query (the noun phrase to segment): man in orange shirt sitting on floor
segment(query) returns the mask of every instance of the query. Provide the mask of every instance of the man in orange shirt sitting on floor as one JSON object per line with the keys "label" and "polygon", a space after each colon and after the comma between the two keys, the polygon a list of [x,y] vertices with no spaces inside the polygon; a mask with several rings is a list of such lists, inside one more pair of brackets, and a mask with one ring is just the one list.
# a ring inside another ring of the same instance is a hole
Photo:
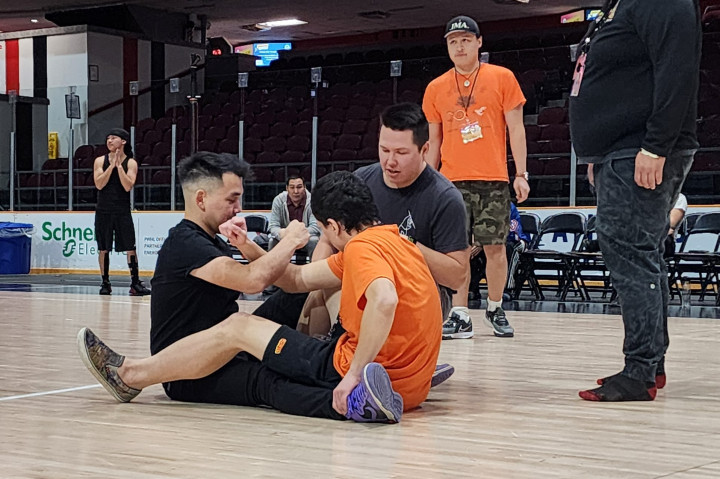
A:
{"label": "man in orange shirt sitting on floor", "polygon": [[[237,388],[238,396],[253,398],[247,404],[225,396],[221,402],[241,405],[270,406],[290,414],[338,419],[348,418],[360,422],[398,422],[404,410],[418,407],[427,396],[439,351],[441,334],[437,326],[440,304],[435,282],[417,246],[400,236],[397,225],[380,225],[372,195],[362,180],[348,172],[335,172],[320,179],[314,189],[313,210],[323,233],[340,252],[327,259],[302,266],[289,265],[276,284],[287,291],[305,291],[343,286],[338,333],[328,341],[313,338],[269,320],[244,313],[236,313],[212,327],[182,338],[149,358],[133,360],[116,354],[85,327],[78,334],[78,346],[82,360],[99,382],[119,401],[130,401],[145,387],[158,383],[204,378],[223,368],[233,367],[235,381],[228,389]],[[248,238],[243,218],[233,217],[218,228],[252,262],[267,254]],[[240,269],[228,264],[228,275]],[[223,182],[234,182],[227,172],[223,177]],[[238,360],[241,355],[253,357]]]}
{"label": "man in orange shirt sitting on floor", "polygon": [[[482,246],[487,258],[488,307],[485,318],[497,337],[511,337],[515,334],[502,308],[502,296],[506,280],[508,267],[505,249],[505,242],[509,232],[510,199],[506,147],[506,129],[509,130],[509,140],[517,172],[513,185],[519,204],[526,200],[530,191],[526,166],[527,150],[523,120],[524,97],[517,81],[510,70],[495,65],[479,63],[479,52],[482,42],[479,26],[471,17],[460,16],[448,21],[445,37],[450,58],[455,67],[429,83],[423,99],[423,109],[430,124],[430,148],[426,157],[427,164],[439,169],[461,192],[466,205],[466,223],[477,247]],[[468,261],[468,279],[453,299],[453,308],[443,327],[443,337],[472,338],[472,325],[467,308],[470,265]]]}

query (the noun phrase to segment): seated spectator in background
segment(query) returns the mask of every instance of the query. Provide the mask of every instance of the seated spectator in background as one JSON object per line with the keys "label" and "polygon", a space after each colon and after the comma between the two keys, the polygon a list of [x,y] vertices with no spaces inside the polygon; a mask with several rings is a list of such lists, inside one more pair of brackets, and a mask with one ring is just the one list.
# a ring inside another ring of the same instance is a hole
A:
{"label": "seated spectator in background", "polygon": [[686,197],[680,192],[678,199],[670,212],[669,219],[669,225],[668,235],[665,241],[665,249],[664,256],[669,257],[673,256],[676,250],[677,229],[684,219],[688,206]]}
{"label": "seated spectator in background", "polygon": [[[512,292],[515,286],[514,277],[519,261],[521,253],[525,251],[530,241],[530,237],[523,232],[520,218],[520,214],[514,203],[510,203],[511,208],[510,215],[510,229],[506,243],[506,252],[508,260],[508,274],[503,299],[512,299]],[[470,291],[469,300],[480,301],[479,283],[485,276],[486,258],[484,252],[480,246],[473,246],[471,253],[471,270]]]}
{"label": "seated spectator in background", "polygon": [[304,180],[296,175],[292,175],[288,178],[285,191],[279,194],[273,199],[271,214],[269,220],[270,236],[268,250],[272,249],[284,236],[286,227],[293,219],[305,224],[310,235],[310,239],[306,246],[297,252],[301,255],[311,257],[320,236],[320,230],[311,208],[311,195],[305,187]]}

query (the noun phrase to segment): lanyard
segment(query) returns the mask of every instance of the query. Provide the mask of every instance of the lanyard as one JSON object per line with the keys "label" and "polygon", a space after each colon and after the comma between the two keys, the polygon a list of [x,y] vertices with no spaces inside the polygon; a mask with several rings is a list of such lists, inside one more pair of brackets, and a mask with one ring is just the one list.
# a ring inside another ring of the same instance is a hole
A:
{"label": "lanyard", "polygon": [[467,112],[470,105],[473,91],[477,82],[477,78],[481,67],[481,65],[478,65],[470,92],[467,98],[467,103],[460,90],[459,84],[457,76],[458,74],[457,69],[454,70],[455,74],[456,87],[462,103],[461,103],[465,112],[465,116],[467,117]]}
{"label": "lanyard", "polygon": [[587,54],[589,50],[591,40],[605,25],[610,18],[610,12],[615,8],[616,8],[620,0],[609,0],[606,5],[598,15],[594,22],[590,26],[585,35],[580,42],[580,53]]}

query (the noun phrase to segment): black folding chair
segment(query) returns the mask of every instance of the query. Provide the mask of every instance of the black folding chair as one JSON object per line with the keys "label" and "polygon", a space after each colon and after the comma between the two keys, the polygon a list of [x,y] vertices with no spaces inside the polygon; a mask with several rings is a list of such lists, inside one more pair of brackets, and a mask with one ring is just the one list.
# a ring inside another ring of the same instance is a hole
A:
{"label": "black folding chair", "polygon": [[[599,291],[602,295],[603,300],[610,292],[610,301],[614,300],[617,294],[612,284],[611,277],[604,262],[602,254],[597,243],[596,224],[597,217],[594,215],[588,218],[584,234],[580,246],[577,251],[569,253],[574,259],[573,265],[574,269],[571,275],[583,292],[587,300],[591,300],[591,291]],[[600,283],[600,287],[594,287],[596,283]]]}
{"label": "black folding chair", "polygon": [[[673,288],[677,288],[677,284],[686,280],[692,282],[697,281],[700,287],[699,300],[703,300],[708,289],[712,290],[716,296],[716,304],[720,304],[720,297],[718,281],[718,271],[720,267],[720,213],[707,213],[699,215],[693,226],[689,228],[681,244],[679,251],[673,255],[674,265],[672,275],[669,280]],[[714,235],[715,242],[712,249],[687,251],[691,240],[700,235]]]}
{"label": "black folding chair", "polygon": [[524,233],[528,235],[531,243],[537,235],[538,233],[541,222],[539,216],[533,213],[524,212],[520,212],[520,221],[521,227]]}
{"label": "black folding chair", "polygon": [[570,252],[577,251],[585,230],[585,216],[575,211],[553,215],[545,219],[541,224],[537,234],[526,251],[522,253],[515,286],[515,297],[518,297],[526,282],[537,300],[544,300],[544,295],[540,281],[556,282],[557,286],[556,297],[564,301],[571,288],[584,299],[584,293],[577,285],[573,276],[575,258],[568,252],[562,252],[546,248],[541,246],[544,236],[552,234],[561,234],[572,235],[573,239]]}

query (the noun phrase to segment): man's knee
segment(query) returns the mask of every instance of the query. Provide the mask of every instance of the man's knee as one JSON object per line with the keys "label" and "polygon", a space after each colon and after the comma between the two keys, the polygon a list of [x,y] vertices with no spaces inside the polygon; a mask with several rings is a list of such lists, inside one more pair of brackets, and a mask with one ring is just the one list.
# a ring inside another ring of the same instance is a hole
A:
{"label": "man's knee", "polygon": [[218,333],[226,337],[232,337],[236,336],[243,337],[246,335],[249,323],[251,319],[251,315],[244,312],[238,312],[232,314],[219,324]]}
{"label": "man's knee", "polygon": [[489,262],[496,261],[503,261],[503,259],[506,259],[506,248],[504,244],[499,245],[487,245],[483,246],[484,251]]}

